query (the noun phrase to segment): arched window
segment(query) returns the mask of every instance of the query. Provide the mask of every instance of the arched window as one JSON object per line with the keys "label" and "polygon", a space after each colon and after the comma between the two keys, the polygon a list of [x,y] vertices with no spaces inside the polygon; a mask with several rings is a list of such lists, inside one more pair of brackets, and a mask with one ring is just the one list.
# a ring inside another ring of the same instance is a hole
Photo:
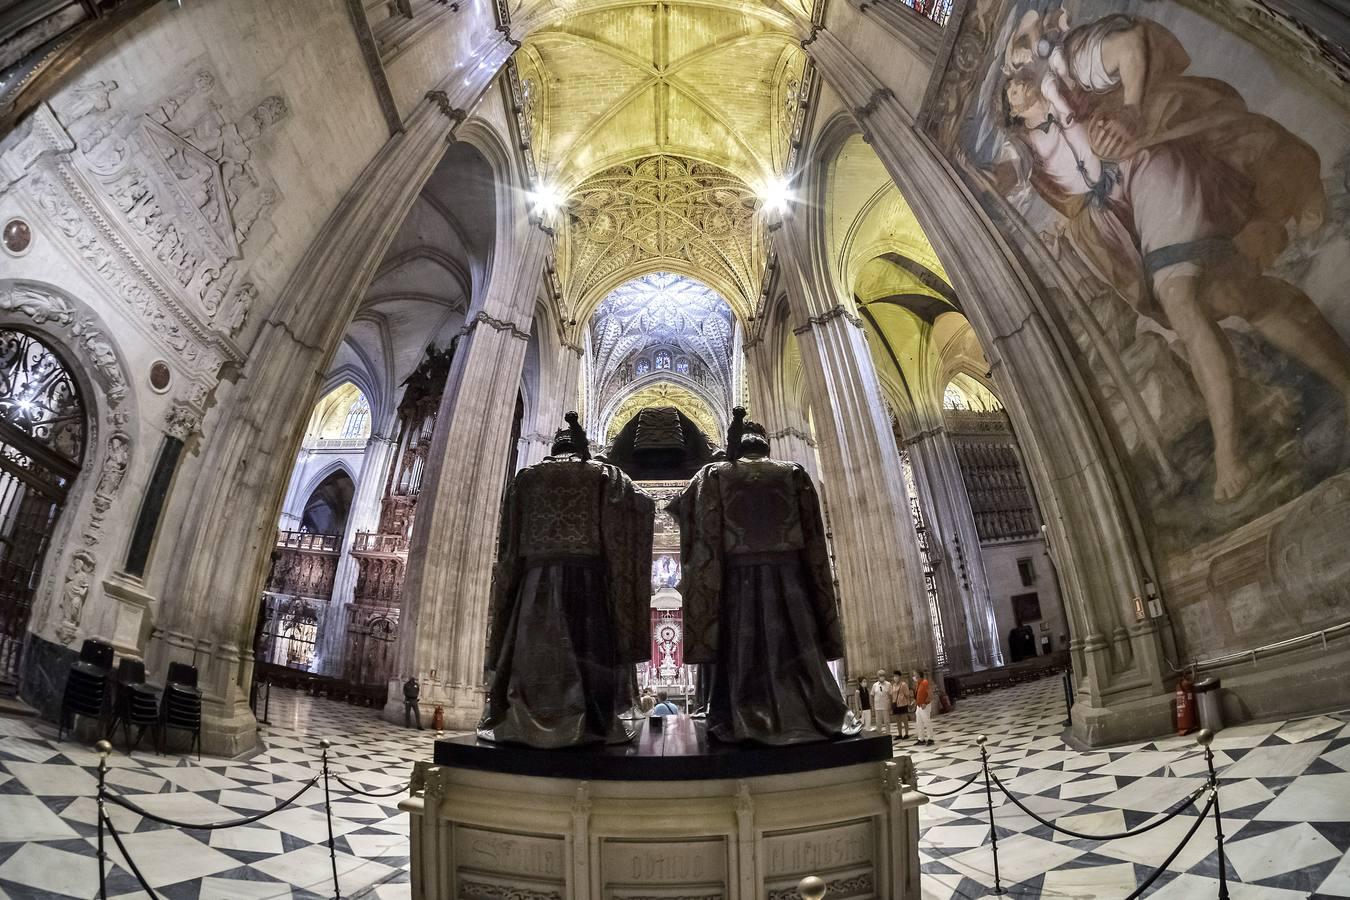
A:
{"label": "arched window", "polygon": [[671,355],[668,351],[660,350],[655,355],[655,367],[659,370],[669,370],[671,367]]}
{"label": "arched window", "polygon": [[649,360],[642,358],[637,361],[636,366],[636,372],[639,376],[647,374],[651,371],[651,364]]}
{"label": "arched window", "polygon": [[357,398],[351,405],[348,411],[341,436],[345,438],[360,438],[369,436],[370,409],[364,394],[358,394]]}
{"label": "arched window", "polygon": [[86,437],[86,412],[79,388],[67,367],[44,342],[24,332],[0,329],[0,668],[0,674],[17,675],[18,653],[14,651],[22,642],[45,553],[68,491],[80,471]]}
{"label": "arched window", "polygon": [[960,390],[949,384],[944,392],[943,399],[943,405],[945,409],[960,410],[967,409],[965,397]]}
{"label": "arched window", "polygon": [[678,374],[687,375],[690,373],[690,363],[687,357],[678,357],[675,362],[675,369]]}

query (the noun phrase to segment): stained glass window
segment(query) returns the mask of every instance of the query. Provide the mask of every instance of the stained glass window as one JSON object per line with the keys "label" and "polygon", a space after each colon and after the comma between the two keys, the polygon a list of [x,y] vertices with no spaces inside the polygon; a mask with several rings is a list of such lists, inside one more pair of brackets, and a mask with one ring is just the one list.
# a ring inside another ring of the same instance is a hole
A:
{"label": "stained glass window", "polygon": [[647,374],[651,371],[651,362],[644,358],[643,359],[639,359],[636,365],[636,372],[639,376]]}
{"label": "stained glass window", "polygon": [[658,370],[670,370],[672,361],[671,355],[668,351],[662,350],[655,353],[655,365]]}
{"label": "stained glass window", "polygon": [[690,371],[690,363],[688,359],[684,357],[679,357],[675,363],[675,369],[679,374],[688,375]]}

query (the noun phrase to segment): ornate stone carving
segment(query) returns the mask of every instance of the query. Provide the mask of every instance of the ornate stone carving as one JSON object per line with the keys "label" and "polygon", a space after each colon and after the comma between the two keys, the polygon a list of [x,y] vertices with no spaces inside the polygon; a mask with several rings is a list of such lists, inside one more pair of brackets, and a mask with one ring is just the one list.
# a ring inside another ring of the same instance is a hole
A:
{"label": "ornate stone carving", "polygon": [[96,564],[96,559],[93,554],[86,550],[78,550],[72,555],[63,586],[61,597],[62,622],[57,629],[57,636],[62,643],[69,644],[78,633],[78,627],[91,585]]}
{"label": "ornate stone carving", "polygon": [[572,192],[567,208],[567,239],[560,263],[567,296],[585,302],[626,270],[641,275],[639,267],[648,261],[681,261],[695,270],[709,272],[727,293],[725,299],[736,309],[747,313],[758,295],[765,257],[765,245],[755,192],[737,177],[717,166],[676,156],[656,155],[615,166],[588,179]]}
{"label": "ornate stone carving", "polygon": [[851,313],[839,303],[821,315],[809,317],[806,323],[793,329],[794,335],[800,336],[809,331],[814,327],[828,322],[836,318],[842,317],[859,329],[864,327],[862,319],[858,316]]}
{"label": "ornate stone carving", "polygon": [[236,119],[224,114],[215,76],[203,68],[182,88],[138,115],[115,110],[116,81],[98,82],[73,88],[45,112],[53,136],[64,130],[80,152],[56,160],[29,181],[38,204],[110,287],[151,323],[152,330],[189,363],[201,355],[197,343],[210,344],[202,325],[171,297],[182,297],[193,311],[218,331],[233,337],[242,328],[257,288],[242,273],[243,246],[265,221],[279,194],[255,158],[256,143],[289,112],[283,98],[271,95]]}
{"label": "ornate stone carving", "polygon": [[[827,882],[826,896],[873,896],[875,891],[873,875],[869,872],[851,877],[837,878]],[[799,900],[800,895],[795,887],[770,890],[767,895],[767,900]]]}
{"label": "ornate stone carving", "polygon": [[562,894],[556,890],[538,890],[511,885],[483,882],[467,878],[461,875],[459,879],[460,896],[466,898],[483,898],[483,900],[562,900]]}
{"label": "ornate stone carving", "polygon": [[17,312],[31,318],[35,325],[54,324],[66,327],[75,344],[93,370],[91,374],[103,389],[111,407],[117,407],[127,394],[126,380],[111,343],[90,318],[77,316],[69,301],[32,285],[20,284],[0,290],[0,312]]}
{"label": "ornate stone carving", "polygon": [[128,435],[119,431],[112,434],[109,440],[96,489],[93,504],[94,511],[85,539],[87,544],[95,543],[101,528],[103,519],[122,486],[129,464],[131,441]]}
{"label": "ornate stone carving", "polygon": [[483,311],[479,311],[468,324],[461,329],[460,334],[465,335],[471,332],[481,324],[485,324],[499,331],[508,332],[514,337],[528,342],[529,336],[528,332],[522,330],[514,323],[494,318]]}
{"label": "ornate stone carving", "polygon": [[465,110],[452,106],[448,95],[445,91],[437,90],[431,90],[426,93],[426,98],[436,104],[440,112],[452,121],[452,128],[460,124],[466,119],[468,114]]}
{"label": "ornate stone carving", "polygon": [[176,399],[172,404],[165,418],[165,430],[167,434],[182,441],[186,441],[200,430],[202,414],[196,405]]}

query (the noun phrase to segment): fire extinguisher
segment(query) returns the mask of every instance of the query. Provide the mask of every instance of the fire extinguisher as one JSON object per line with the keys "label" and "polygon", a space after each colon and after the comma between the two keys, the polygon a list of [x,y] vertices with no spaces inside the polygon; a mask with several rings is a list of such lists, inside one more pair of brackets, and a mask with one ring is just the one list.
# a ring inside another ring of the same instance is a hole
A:
{"label": "fire extinguisher", "polygon": [[1177,735],[1185,735],[1195,730],[1197,726],[1197,720],[1193,684],[1189,674],[1184,674],[1178,682],[1175,690],[1176,711],[1175,715]]}
{"label": "fire extinguisher", "polygon": [[445,718],[443,706],[437,703],[434,708],[432,719],[432,729],[438,732],[444,730],[445,724]]}

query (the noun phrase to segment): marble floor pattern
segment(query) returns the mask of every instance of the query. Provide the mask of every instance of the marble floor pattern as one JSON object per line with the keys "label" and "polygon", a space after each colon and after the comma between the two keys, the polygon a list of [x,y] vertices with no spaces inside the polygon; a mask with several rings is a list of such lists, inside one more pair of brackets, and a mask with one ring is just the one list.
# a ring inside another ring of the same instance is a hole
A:
{"label": "marble floor pattern", "polygon": [[[1168,738],[1083,753],[1063,743],[1063,696],[1055,678],[965,700],[936,721],[939,743],[933,749],[897,741],[897,751],[913,755],[923,787],[939,792],[978,770],[977,733],[988,734],[996,773],[1033,811],[1085,833],[1133,828],[1199,785],[1205,764],[1191,738]],[[1350,714],[1337,714],[1225,729],[1216,740],[1233,900],[1350,897]],[[278,690],[274,695],[260,753],[238,760],[114,753],[109,783],[148,811],[184,820],[215,822],[249,815],[274,806],[314,775],[321,737],[333,740],[334,771],[372,791],[388,791],[406,782],[412,760],[429,757],[433,733],[390,728],[372,711]],[[96,897],[94,792],[97,758],[90,748],[71,740],[57,744],[54,727],[32,720],[0,718],[0,900]],[[111,812],[143,874],[166,900],[312,899],[332,897],[321,789],[311,789],[295,806],[253,825],[212,832],[169,828],[114,807]],[[1058,837],[1009,804],[997,804],[995,815],[1005,896],[1088,899],[1123,898],[1174,846],[1191,822],[1190,814],[1145,835],[1104,843]],[[334,784],[334,827],[343,897],[352,900],[400,900],[409,896],[407,822],[394,799],[357,798]],[[979,783],[922,808],[920,852],[924,900],[961,900],[987,896],[993,883],[987,815]],[[1217,896],[1213,829],[1205,824],[1148,895],[1161,900],[1198,900]],[[109,897],[144,898],[113,849]]]}
{"label": "marble floor pattern", "polygon": [[[936,718],[937,745],[930,748],[896,740],[897,752],[909,752],[918,770],[920,787],[937,793],[954,788],[979,769],[977,734],[988,736],[993,773],[1029,808],[1041,817],[1086,835],[1136,829],[1204,783],[1206,765],[1194,738],[1172,736],[1084,753],[1063,742],[1065,710],[1060,679],[1050,678],[962,701],[947,715]],[[1340,713],[1224,728],[1213,741],[1232,900],[1287,900],[1350,897],[1350,710]],[[1124,898],[1161,863],[1189,829],[1206,798],[1165,825],[1141,835],[1101,843],[1055,833],[1001,798],[994,788],[994,815],[1004,896],[1102,900]],[[988,897],[994,884],[987,805],[980,780],[955,796],[934,800],[920,809],[923,900],[962,900]],[[1202,900],[1218,897],[1218,866],[1212,814],[1144,896],[1161,900]]]}

